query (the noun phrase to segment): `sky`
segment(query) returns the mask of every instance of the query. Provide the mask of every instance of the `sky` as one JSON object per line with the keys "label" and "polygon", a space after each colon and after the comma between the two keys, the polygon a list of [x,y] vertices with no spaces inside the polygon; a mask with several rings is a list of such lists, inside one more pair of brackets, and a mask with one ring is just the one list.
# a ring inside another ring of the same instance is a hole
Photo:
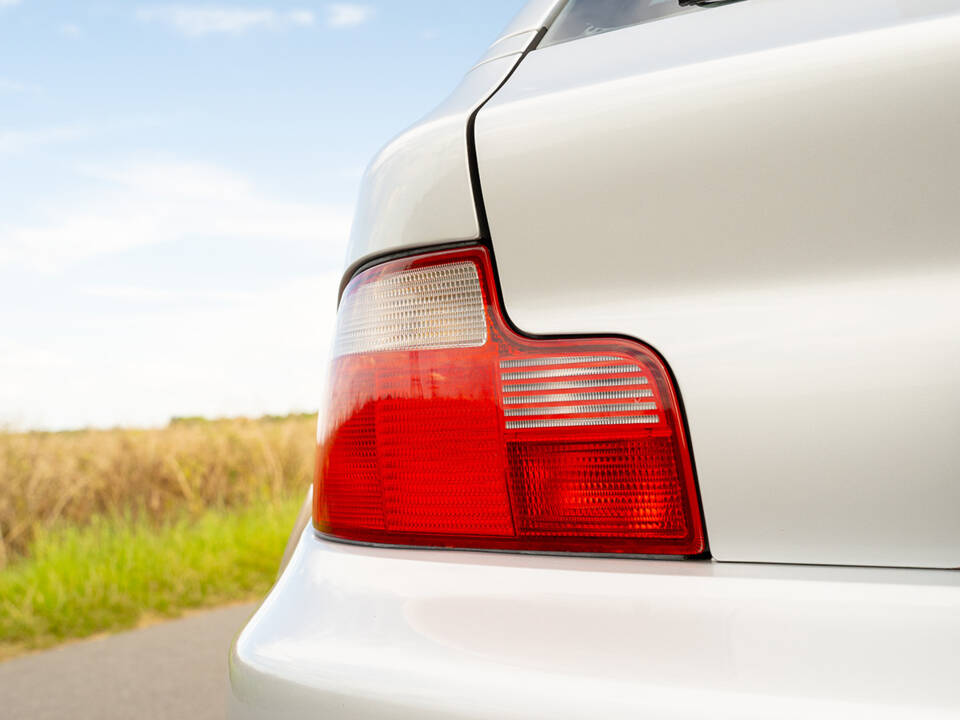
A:
{"label": "sky", "polygon": [[353,208],[364,167],[384,143],[440,102],[524,2],[520,0],[383,0],[359,3],[240,1],[162,3],[121,0],[0,0],[0,428],[29,429],[163,425],[173,416],[253,416],[315,410],[319,404]]}

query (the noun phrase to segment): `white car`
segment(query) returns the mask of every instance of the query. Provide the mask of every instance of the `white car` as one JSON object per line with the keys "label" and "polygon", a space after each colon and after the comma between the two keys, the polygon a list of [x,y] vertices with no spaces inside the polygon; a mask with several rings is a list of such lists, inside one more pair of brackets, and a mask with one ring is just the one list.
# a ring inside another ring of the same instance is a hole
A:
{"label": "white car", "polygon": [[276,586],[234,643],[230,668],[232,718],[738,718],[943,718],[960,716],[960,261],[960,0],[748,0],[697,4],[662,0],[532,0],[439,108],[386,146],[367,171],[352,233],[326,408],[321,412],[313,512]]}

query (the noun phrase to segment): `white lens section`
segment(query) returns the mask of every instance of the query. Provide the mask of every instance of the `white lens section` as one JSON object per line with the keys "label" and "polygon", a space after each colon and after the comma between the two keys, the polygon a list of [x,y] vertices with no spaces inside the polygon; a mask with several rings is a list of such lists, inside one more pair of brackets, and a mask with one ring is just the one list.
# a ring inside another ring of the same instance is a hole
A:
{"label": "white lens section", "polygon": [[615,356],[560,356],[540,358],[504,360],[500,362],[501,369],[531,367],[540,367],[571,364],[581,364],[597,362],[613,362],[622,361],[623,358]]}
{"label": "white lens section", "polygon": [[458,262],[445,265],[402,271],[382,276],[347,289],[338,312],[338,325],[334,356],[387,351],[477,347],[484,345],[487,339],[487,325],[482,292],[476,266],[471,262]]}
{"label": "white lens section", "polygon": [[507,417],[526,417],[547,416],[551,415],[596,414],[616,412],[635,412],[654,411],[658,409],[656,402],[646,403],[604,404],[519,408],[506,408],[503,413]]}
{"label": "white lens section", "polygon": [[659,422],[659,415],[641,415],[643,416],[598,418],[564,418],[537,420],[528,420],[506,421],[504,426],[508,429],[525,429],[567,427],[581,427],[607,425],[655,424]]}
{"label": "white lens section", "polygon": [[619,365],[617,366],[602,366],[579,368],[562,368],[542,370],[524,370],[502,373],[501,378],[505,380],[540,379],[551,378],[619,374],[640,374],[643,370],[633,365]]}
{"label": "white lens section", "polygon": [[565,393],[533,395],[516,395],[503,398],[503,404],[530,404],[560,402],[581,402],[597,400],[624,400],[638,398],[653,398],[653,391],[645,388],[629,391],[609,391],[578,393]]}
{"label": "white lens section", "polygon": [[607,387],[629,387],[648,384],[648,378],[641,376],[640,377],[618,378],[600,378],[588,380],[537,383],[507,384],[503,387],[504,392],[515,392],[598,388]]}

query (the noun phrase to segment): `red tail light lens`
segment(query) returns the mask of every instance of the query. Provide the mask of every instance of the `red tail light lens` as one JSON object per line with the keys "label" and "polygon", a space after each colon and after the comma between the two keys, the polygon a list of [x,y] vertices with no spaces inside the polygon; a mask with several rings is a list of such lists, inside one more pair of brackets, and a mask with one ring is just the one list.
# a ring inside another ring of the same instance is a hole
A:
{"label": "red tail light lens", "polygon": [[519,336],[505,323],[496,299],[489,256],[484,248],[470,248],[387,262],[357,275],[347,286],[341,304],[326,415],[321,426],[315,494],[315,523],[319,531],[340,539],[383,544],[534,551],[695,555],[705,548],[688,446],[669,374],[655,354],[636,342],[614,338],[542,340]]}

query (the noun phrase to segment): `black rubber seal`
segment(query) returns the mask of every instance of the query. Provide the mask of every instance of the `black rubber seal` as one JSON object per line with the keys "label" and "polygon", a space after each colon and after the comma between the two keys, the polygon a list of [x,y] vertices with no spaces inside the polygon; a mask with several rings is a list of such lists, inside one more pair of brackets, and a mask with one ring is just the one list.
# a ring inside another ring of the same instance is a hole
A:
{"label": "black rubber seal", "polygon": [[504,78],[487,98],[481,102],[468,118],[466,130],[469,169],[472,189],[478,221],[480,237],[486,246],[490,247],[490,229],[482,192],[476,145],[475,125],[478,114],[509,80],[528,54],[537,48],[548,28],[542,26],[530,43]]}

